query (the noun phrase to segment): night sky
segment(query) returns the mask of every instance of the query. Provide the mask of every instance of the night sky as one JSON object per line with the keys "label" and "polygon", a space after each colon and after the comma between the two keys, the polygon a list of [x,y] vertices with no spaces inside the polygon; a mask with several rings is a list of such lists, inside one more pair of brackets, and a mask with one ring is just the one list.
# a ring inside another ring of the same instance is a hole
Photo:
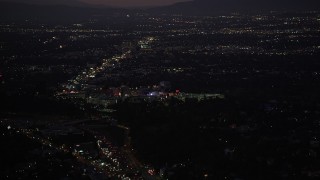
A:
{"label": "night sky", "polygon": [[189,1],[191,0],[80,0],[89,4],[91,3],[94,4],[103,4],[113,6],[155,6],[172,4],[178,2]]}
{"label": "night sky", "polygon": [[[311,7],[314,9],[318,9],[320,6],[320,0],[192,0],[195,1],[200,2],[204,5],[207,5],[211,7],[217,7],[228,8],[228,6],[233,7],[237,7],[241,8],[246,7],[266,7],[275,8],[279,7],[288,8]],[[100,5],[116,7],[133,7],[156,6],[160,6],[173,4],[178,2],[182,2],[193,1],[191,0],[0,0],[0,1],[17,2],[31,3],[42,4],[59,4],[78,5],[82,3],[90,5]]]}
{"label": "night sky", "polygon": [[0,0],[0,1],[15,2],[33,3],[40,4],[76,4],[79,2],[83,2],[87,4],[95,4],[95,5],[99,4],[109,6],[126,7],[130,7],[149,6],[160,6],[173,4],[178,2],[182,2],[189,1],[191,0]]}

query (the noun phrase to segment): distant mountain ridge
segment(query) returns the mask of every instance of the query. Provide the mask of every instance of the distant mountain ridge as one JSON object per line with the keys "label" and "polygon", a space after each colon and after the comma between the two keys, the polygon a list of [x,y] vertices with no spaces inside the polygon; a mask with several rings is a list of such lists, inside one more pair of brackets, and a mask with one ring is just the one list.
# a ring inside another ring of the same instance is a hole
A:
{"label": "distant mountain ridge", "polygon": [[195,1],[177,3],[170,6],[154,8],[149,10],[149,12],[158,13],[181,14],[194,15],[209,14],[213,14],[221,12],[242,11],[268,11],[272,10],[295,11],[316,10],[320,10],[320,0],[193,0]]}
{"label": "distant mountain ridge", "polygon": [[85,4],[77,0],[71,0],[66,3],[66,0],[56,0],[54,4],[47,4],[39,3],[40,0],[30,0],[29,3],[18,3],[23,0],[12,0],[15,2],[4,2],[7,0],[0,0],[0,21],[4,22],[17,21],[24,21],[27,19],[31,19],[43,22],[62,22],[66,21],[70,22],[87,20],[94,15],[110,15],[115,13],[120,14],[139,12],[146,12],[152,14],[171,14],[194,15],[209,15],[218,14],[222,12],[234,12],[249,11],[280,10],[292,11],[311,10],[320,10],[320,0],[271,0],[267,1],[263,0],[199,0],[177,3],[172,5],[141,10],[137,9],[132,10],[117,8],[110,8],[103,6],[93,6]]}

